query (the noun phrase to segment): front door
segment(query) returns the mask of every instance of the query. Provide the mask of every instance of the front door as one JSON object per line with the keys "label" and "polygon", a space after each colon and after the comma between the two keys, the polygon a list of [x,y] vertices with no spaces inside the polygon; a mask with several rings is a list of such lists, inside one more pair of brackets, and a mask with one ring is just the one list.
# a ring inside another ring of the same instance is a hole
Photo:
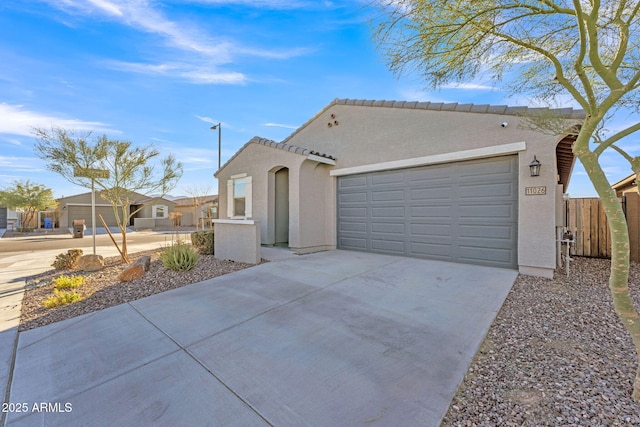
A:
{"label": "front door", "polygon": [[281,245],[288,244],[289,236],[289,172],[288,168],[282,168],[275,173],[275,245]]}

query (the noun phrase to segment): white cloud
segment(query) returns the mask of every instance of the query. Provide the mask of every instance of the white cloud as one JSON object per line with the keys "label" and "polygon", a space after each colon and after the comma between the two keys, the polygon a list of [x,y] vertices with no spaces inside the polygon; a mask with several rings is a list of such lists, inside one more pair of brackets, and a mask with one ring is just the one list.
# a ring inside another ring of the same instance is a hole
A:
{"label": "white cloud", "polygon": [[60,117],[52,114],[27,110],[20,105],[13,105],[5,103],[0,103],[0,134],[5,134],[31,136],[33,128],[49,128],[53,126],[58,126],[66,129],[79,130],[98,130],[102,132],[118,132],[109,129],[107,124],[101,122],[89,121],[85,121],[78,119],[72,119]]}
{"label": "white cloud", "polygon": [[23,145],[21,144],[23,143],[19,140],[14,138],[3,137],[5,138],[0,138],[1,141],[4,141],[12,145],[19,146]]}
{"label": "white cloud", "polygon": [[199,67],[184,63],[147,64],[141,63],[132,63],[117,61],[105,61],[106,67],[116,70],[148,75],[169,76],[180,78],[198,84],[246,84],[247,78],[244,74],[236,72],[216,72],[215,66],[207,67]]}
{"label": "white cloud", "polygon": [[446,84],[441,87],[444,89],[453,89],[474,90],[498,90],[492,86],[475,83],[449,83],[451,84]]}
{"label": "white cloud", "polygon": [[276,123],[265,123],[264,126],[273,127],[277,127],[289,129],[298,129],[299,126],[282,124]]}
{"label": "white cloud", "polygon": [[[191,0],[192,3],[216,5],[239,5],[256,8],[281,9],[294,9],[311,6],[317,6],[317,2],[301,0]],[[325,6],[331,6],[331,2],[324,2]]]}
{"label": "white cloud", "polygon": [[446,103],[455,102],[441,98],[437,96],[432,92],[427,92],[419,90],[411,89],[404,89],[400,91],[400,97],[404,100],[408,101],[431,102],[442,102]]}
{"label": "white cloud", "polygon": [[[40,172],[44,170],[41,163],[40,159],[32,157],[4,156],[0,155],[0,170],[6,172],[10,171],[15,172]],[[6,176],[12,176],[11,174]]]}
{"label": "white cloud", "polygon": [[[46,0],[52,7],[83,15],[105,15],[110,19],[138,30],[161,36],[167,44],[183,51],[197,54],[207,58],[208,65],[230,63],[233,55],[241,54],[271,59],[286,59],[297,56],[308,54],[311,50],[304,48],[276,49],[259,49],[241,46],[223,37],[215,37],[199,27],[196,22],[179,22],[170,19],[148,0]],[[184,77],[200,83],[233,83],[244,82],[245,78],[241,73],[217,73],[201,69],[183,71]],[[220,2],[212,1],[208,3],[226,3],[275,7],[281,5],[291,9],[291,0],[254,0],[248,1],[236,0],[231,2]],[[144,68],[149,73],[153,68]],[[127,71],[137,71],[133,68]],[[165,65],[155,66],[161,68]]]}
{"label": "white cloud", "polygon": [[202,121],[208,123],[217,125],[217,124],[221,122],[219,121],[209,117],[196,115],[197,118]]}

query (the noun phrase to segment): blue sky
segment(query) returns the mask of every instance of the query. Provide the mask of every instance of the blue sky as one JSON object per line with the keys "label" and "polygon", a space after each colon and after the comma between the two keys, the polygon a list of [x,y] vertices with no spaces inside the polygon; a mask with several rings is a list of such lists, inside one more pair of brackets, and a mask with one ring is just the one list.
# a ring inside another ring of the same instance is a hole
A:
{"label": "blue sky", "polygon": [[[366,8],[367,0],[138,0],[2,0],[0,8],[0,188],[17,179],[28,179],[51,186],[57,198],[86,191],[47,171],[33,151],[32,128],[57,126],[90,131],[142,145],[153,144],[164,154],[173,153],[184,165],[184,175],[172,195],[184,195],[195,187],[208,187],[216,194],[218,185],[212,175],[217,166],[217,133],[209,129],[213,123],[222,122],[222,162],[231,157],[235,151],[255,135],[280,141],[336,98],[346,98],[521,105],[530,104],[525,97],[512,97],[479,81],[427,93],[418,78],[393,76],[387,69],[383,56],[375,50],[368,22],[372,12]],[[573,197],[596,195],[580,165],[576,165],[569,191]],[[616,154],[608,154],[601,160],[612,183],[631,173]],[[627,143],[640,146],[638,138]]]}

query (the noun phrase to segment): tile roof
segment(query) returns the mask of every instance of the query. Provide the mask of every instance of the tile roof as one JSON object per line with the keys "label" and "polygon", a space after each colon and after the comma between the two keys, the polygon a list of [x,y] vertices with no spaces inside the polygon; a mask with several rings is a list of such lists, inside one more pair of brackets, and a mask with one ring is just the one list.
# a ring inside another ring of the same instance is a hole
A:
{"label": "tile roof", "polygon": [[444,103],[440,102],[401,101],[387,100],[368,100],[362,99],[336,98],[310,119],[302,125],[281,142],[284,143],[291,139],[298,133],[334,105],[360,106],[369,107],[398,108],[437,111],[447,111],[471,113],[493,114],[521,116],[524,115],[534,115],[549,112],[555,114],[559,117],[570,119],[583,119],[585,115],[583,110],[575,110],[572,108],[567,108],[551,109],[547,107],[535,108],[523,106],[508,106],[504,105]]}
{"label": "tile roof", "polygon": [[561,118],[574,119],[583,119],[585,115],[583,110],[577,110],[570,107],[566,108],[552,109],[547,107],[535,108],[523,106],[516,106],[481,104],[466,103],[468,104],[433,102],[378,100],[352,99],[346,98],[335,98],[332,102],[293,132],[280,143],[256,136],[248,142],[214,174],[214,176],[232,160],[250,143],[256,143],[304,155],[313,154],[333,160],[337,160],[334,156],[287,144],[292,138],[334,105],[361,106],[366,107],[399,108],[419,110],[441,111],[488,114],[511,115],[518,116],[534,115],[548,112]]}
{"label": "tile roof", "polygon": [[533,115],[548,111],[560,117],[575,119],[580,119],[585,117],[583,110],[575,110],[572,108],[567,108],[551,109],[547,107],[537,108],[522,106],[515,106],[515,107],[504,105],[446,103],[437,102],[399,101],[367,100],[359,99],[339,99],[337,98],[324,109],[334,105],[347,105],[377,107],[420,109],[438,111],[451,111],[477,113],[508,115]]}
{"label": "tile roof", "polygon": [[279,143],[275,141],[261,137],[255,136],[245,144],[226,162],[221,166],[219,170],[214,173],[215,176],[234,159],[248,146],[251,144],[258,144],[306,156],[313,155],[333,160],[337,158],[329,154],[323,153],[317,151],[288,144],[281,142]]}

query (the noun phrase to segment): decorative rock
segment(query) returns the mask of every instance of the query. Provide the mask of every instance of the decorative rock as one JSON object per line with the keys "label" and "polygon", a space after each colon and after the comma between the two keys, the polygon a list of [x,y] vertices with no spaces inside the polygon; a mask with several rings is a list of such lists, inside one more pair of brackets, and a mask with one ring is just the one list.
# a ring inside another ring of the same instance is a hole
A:
{"label": "decorative rock", "polygon": [[101,270],[104,266],[104,258],[100,255],[96,255],[90,254],[82,256],[79,260],[78,259],[77,268],[84,271],[96,271]]}
{"label": "decorative rock", "polygon": [[142,256],[136,260],[135,264],[139,264],[142,265],[145,272],[149,271],[151,258],[150,256]]}
{"label": "decorative rock", "polygon": [[144,266],[138,263],[134,263],[128,267],[119,274],[118,279],[121,282],[128,282],[139,278],[143,276],[145,271],[144,270]]}

